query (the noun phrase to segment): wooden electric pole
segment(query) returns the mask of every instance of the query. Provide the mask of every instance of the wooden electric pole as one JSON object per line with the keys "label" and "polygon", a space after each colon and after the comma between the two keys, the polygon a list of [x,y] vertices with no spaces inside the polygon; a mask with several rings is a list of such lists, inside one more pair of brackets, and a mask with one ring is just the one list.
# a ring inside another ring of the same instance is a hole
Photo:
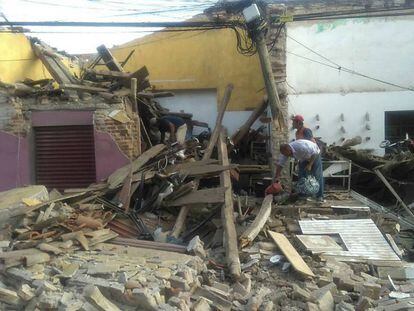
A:
{"label": "wooden electric pole", "polygon": [[276,84],[273,73],[269,54],[266,43],[264,32],[263,30],[259,30],[256,34],[252,40],[255,40],[256,45],[259,56],[260,61],[267,94],[273,122],[277,122],[281,106]]}

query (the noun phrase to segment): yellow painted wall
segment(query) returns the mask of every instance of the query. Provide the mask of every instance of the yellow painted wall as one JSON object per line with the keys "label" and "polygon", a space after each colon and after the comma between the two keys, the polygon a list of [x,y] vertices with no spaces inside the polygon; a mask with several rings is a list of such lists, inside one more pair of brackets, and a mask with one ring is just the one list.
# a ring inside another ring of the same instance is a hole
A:
{"label": "yellow painted wall", "polygon": [[112,53],[120,62],[124,60],[132,49],[136,50],[126,65],[124,70],[132,72],[145,65],[149,70],[151,84],[161,90],[212,89],[218,89],[218,99],[221,99],[227,84],[233,83],[234,89],[228,110],[249,110],[255,107],[261,100],[264,94],[264,84],[257,54],[251,57],[243,56],[237,52],[235,35],[233,31],[228,29],[182,32],[158,32],[111,49]]}
{"label": "yellow painted wall", "polygon": [[[29,39],[23,34],[19,33],[0,32],[0,81],[7,83],[12,83],[23,80],[27,78],[34,80],[47,78],[51,78],[50,74],[33,52],[31,46]],[[79,69],[76,64],[72,63],[69,59],[64,58],[63,61],[72,72],[79,72]]]}

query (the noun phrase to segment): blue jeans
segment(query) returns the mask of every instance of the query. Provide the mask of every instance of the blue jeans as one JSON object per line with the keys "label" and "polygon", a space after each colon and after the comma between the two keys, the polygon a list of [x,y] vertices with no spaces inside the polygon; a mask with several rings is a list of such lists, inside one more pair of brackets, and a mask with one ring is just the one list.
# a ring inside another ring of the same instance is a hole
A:
{"label": "blue jeans", "polygon": [[[317,194],[316,195],[317,198],[323,198],[324,190],[324,186],[323,171],[321,157],[322,156],[318,155],[314,162],[311,170],[310,173],[311,174],[315,177],[319,184],[319,190]],[[304,162],[299,162],[299,166],[298,177],[299,179],[308,175],[308,173],[306,170],[306,166],[308,163],[308,161],[302,161]]]}

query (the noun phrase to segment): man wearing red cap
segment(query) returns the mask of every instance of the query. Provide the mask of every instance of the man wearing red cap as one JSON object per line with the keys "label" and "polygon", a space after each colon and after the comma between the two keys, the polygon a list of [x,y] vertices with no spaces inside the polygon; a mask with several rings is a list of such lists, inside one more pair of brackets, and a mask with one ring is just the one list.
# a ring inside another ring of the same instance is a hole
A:
{"label": "man wearing red cap", "polygon": [[315,143],[316,143],[315,138],[314,140],[312,130],[304,126],[304,117],[301,115],[296,115],[292,118],[293,128],[297,129],[295,134],[296,140],[303,139],[309,140]]}

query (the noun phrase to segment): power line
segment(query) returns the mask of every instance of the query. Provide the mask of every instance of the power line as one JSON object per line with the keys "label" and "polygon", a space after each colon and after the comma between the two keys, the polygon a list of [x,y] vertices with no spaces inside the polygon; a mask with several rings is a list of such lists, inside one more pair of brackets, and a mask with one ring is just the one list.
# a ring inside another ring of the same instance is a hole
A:
{"label": "power line", "polygon": [[[129,16],[146,15],[164,13],[177,12],[181,11],[196,10],[202,8],[207,8],[211,6],[211,4],[201,4],[203,5],[191,6],[186,6],[161,10],[143,11],[137,11],[129,13],[114,15],[110,15],[105,17],[112,17]],[[133,11],[135,10],[130,10]]]}
{"label": "power line", "polygon": [[[203,4],[180,6],[175,6],[167,7],[164,9],[157,9],[149,11],[143,11],[138,9],[128,8],[120,8],[119,5],[111,5],[111,3],[102,3],[105,5],[109,5],[109,11],[114,12],[120,12],[125,14],[116,14],[104,16],[96,17],[99,18],[105,18],[112,17],[127,16],[148,15],[161,13],[180,12],[180,11],[185,12],[191,10],[198,10],[207,8],[213,5],[215,1],[211,1]],[[57,3],[48,2],[36,0],[20,0],[20,1],[29,3],[33,4],[42,5],[60,8],[69,8],[74,9],[73,5]],[[84,6],[76,9],[87,11],[88,10],[100,10],[98,11],[106,10],[104,6],[100,7],[96,7]],[[121,2],[120,4],[124,5],[129,3]]]}
{"label": "power line", "polygon": [[210,28],[204,27],[206,28],[196,28],[174,29],[170,29],[166,28],[154,31],[155,30],[146,30],[126,31],[122,29],[117,30],[93,31],[40,31],[35,31],[27,29],[9,30],[5,30],[0,32],[1,33],[17,33],[38,34],[88,34],[86,35],[93,34],[112,34],[110,33],[119,34],[120,32],[123,34],[127,34],[131,33],[132,34],[137,33],[135,34],[144,33],[163,33],[161,32],[170,33],[178,32],[182,33],[204,30],[209,31],[207,30],[223,29],[220,27],[214,27]]}
{"label": "power line", "polygon": [[297,57],[328,67],[336,70],[345,72],[350,74],[359,76],[368,79],[388,85],[402,89],[410,91],[414,91],[414,88],[412,88],[404,86],[394,83],[380,79],[364,74],[358,72],[354,70],[352,70],[342,66],[336,66],[332,65],[304,56],[286,50],[286,53],[288,53]]}
{"label": "power line", "polygon": [[[222,28],[235,26],[235,22],[217,22],[201,21],[169,22],[76,22],[54,21],[11,21],[9,22],[0,22],[0,26],[10,26],[10,24],[14,26],[36,26],[59,27],[108,27],[117,28],[121,27],[128,28],[128,27],[133,28],[137,27],[148,28],[162,28],[167,27],[171,28],[200,27],[222,27]],[[244,22],[238,25],[243,26]]]}
{"label": "power line", "polygon": [[[167,40],[178,37],[184,34],[186,31],[173,35],[172,35],[166,38],[162,38],[153,40],[140,42],[135,44],[124,46],[114,47],[110,49],[112,50],[117,50],[131,48],[139,46],[141,46]],[[207,31],[212,29],[208,29],[206,30],[199,30],[199,32],[195,34],[190,35],[183,38],[177,38],[180,39],[186,39],[194,37],[200,35],[204,34]],[[188,30],[191,31],[197,31],[195,30]]]}
{"label": "power line", "polygon": [[315,54],[329,62],[338,67],[342,67],[340,65],[336,63],[319,53],[314,50],[313,50],[304,44],[295,39],[289,35],[286,36],[292,40],[305,48]]}

